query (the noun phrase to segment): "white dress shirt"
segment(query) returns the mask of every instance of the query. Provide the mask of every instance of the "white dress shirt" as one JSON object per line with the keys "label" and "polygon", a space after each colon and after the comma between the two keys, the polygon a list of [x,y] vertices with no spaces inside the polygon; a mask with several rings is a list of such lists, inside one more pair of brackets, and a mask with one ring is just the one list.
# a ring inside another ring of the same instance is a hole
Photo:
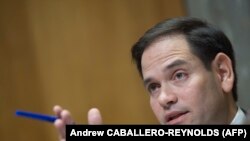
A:
{"label": "white dress shirt", "polygon": [[244,112],[243,112],[241,108],[239,108],[239,106],[236,114],[234,118],[231,123],[231,125],[236,125],[243,124],[246,120],[246,116]]}

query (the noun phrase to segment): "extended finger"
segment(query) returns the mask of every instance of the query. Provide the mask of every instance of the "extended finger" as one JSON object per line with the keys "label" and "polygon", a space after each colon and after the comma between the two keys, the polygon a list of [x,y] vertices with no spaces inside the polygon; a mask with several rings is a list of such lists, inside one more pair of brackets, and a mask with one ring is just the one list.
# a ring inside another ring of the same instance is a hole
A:
{"label": "extended finger", "polygon": [[89,110],[88,115],[88,123],[92,125],[95,125],[102,124],[102,119],[100,111],[96,108],[93,108]]}

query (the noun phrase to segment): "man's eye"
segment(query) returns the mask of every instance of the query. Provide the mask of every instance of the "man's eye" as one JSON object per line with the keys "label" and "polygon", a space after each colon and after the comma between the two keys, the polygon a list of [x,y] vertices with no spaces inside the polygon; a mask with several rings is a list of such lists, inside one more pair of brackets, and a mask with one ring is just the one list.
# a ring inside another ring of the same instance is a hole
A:
{"label": "man's eye", "polygon": [[174,76],[174,80],[182,80],[187,78],[187,74],[186,74],[182,72],[180,72],[176,73],[176,75]]}
{"label": "man's eye", "polygon": [[148,87],[148,91],[151,93],[155,93],[160,87],[160,85],[158,84],[152,83],[154,84],[150,84]]}

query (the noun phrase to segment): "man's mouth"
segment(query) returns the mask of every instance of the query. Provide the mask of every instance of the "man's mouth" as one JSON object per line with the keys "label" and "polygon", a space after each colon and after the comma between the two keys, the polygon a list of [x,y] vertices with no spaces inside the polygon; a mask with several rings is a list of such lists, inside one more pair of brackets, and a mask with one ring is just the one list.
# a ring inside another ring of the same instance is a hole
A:
{"label": "man's mouth", "polygon": [[166,114],[165,118],[165,122],[168,124],[174,125],[177,124],[181,124],[183,121],[185,117],[185,115],[189,112],[187,111],[174,111],[172,112],[171,112],[167,114]]}

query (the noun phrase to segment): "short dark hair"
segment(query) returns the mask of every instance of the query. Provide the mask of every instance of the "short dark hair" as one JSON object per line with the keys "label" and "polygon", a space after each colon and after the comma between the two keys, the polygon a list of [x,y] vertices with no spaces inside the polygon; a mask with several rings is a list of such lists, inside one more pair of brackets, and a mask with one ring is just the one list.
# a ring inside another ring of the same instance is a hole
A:
{"label": "short dark hair", "polygon": [[232,45],[226,35],[220,30],[208,23],[199,19],[190,17],[179,17],[165,20],[157,24],[147,31],[145,33],[133,46],[131,50],[132,58],[136,64],[138,70],[142,78],[142,68],[141,63],[142,55],[146,48],[148,48],[152,42],[162,37],[174,35],[183,35],[188,43],[192,53],[198,57],[202,62],[207,70],[211,70],[211,64],[216,55],[221,52],[226,54],[230,58],[232,62],[232,66],[235,77],[235,81],[234,82],[232,91],[234,100],[237,101],[238,97],[237,96],[237,82],[236,67],[234,53]]}

